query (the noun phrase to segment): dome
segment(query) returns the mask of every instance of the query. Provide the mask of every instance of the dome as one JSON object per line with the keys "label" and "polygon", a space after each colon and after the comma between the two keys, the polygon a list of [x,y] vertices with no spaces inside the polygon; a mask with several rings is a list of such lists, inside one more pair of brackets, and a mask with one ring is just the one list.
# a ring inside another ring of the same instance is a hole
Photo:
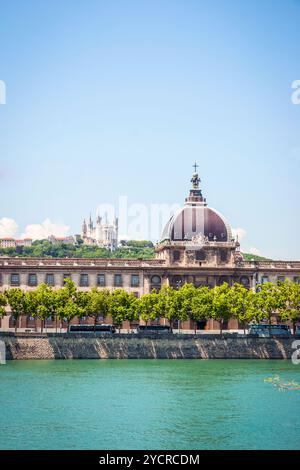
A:
{"label": "dome", "polygon": [[191,240],[192,238],[201,234],[205,237],[212,241],[226,242],[231,240],[232,236],[230,227],[226,220],[215,210],[206,206],[198,206],[186,205],[170,218],[163,231],[162,236],[162,240],[168,239],[174,241],[180,241]]}
{"label": "dome", "polygon": [[196,171],[192,177],[191,181],[193,186],[188,197],[186,198],[184,207],[171,217],[164,229],[162,235],[162,240],[183,241],[192,239],[193,237],[201,235],[210,241],[227,242],[232,240],[232,234],[230,226],[222,215],[215,210],[207,206],[205,197],[203,198],[201,189],[199,187],[200,179]]}

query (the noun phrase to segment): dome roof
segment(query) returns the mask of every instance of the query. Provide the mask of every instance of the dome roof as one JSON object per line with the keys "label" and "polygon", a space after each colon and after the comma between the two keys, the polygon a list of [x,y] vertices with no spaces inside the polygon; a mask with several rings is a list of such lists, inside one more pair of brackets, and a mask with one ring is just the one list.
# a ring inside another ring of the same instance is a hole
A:
{"label": "dome roof", "polygon": [[[174,241],[180,241],[191,240],[193,237],[201,235],[212,241],[225,242],[232,240],[232,234],[230,226],[222,215],[215,210],[207,206],[205,197],[203,198],[201,189],[199,187],[200,179],[196,171],[191,178],[192,186],[189,195],[186,199],[184,207],[171,217],[164,229],[162,235],[162,241],[167,239]],[[197,166],[195,163],[195,171]]]}
{"label": "dome roof", "polygon": [[198,236],[200,234],[212,241],[212,240],[223,242],[229,241],[232,239],[232,235],[230,227],[226,220],[215,210],[203,205],[196,205],[192,206],[187,204],[170,218],[163,231],[162,236],[162,240],[168,239],[174,241],[178,241],[191,240],[194,236]]}

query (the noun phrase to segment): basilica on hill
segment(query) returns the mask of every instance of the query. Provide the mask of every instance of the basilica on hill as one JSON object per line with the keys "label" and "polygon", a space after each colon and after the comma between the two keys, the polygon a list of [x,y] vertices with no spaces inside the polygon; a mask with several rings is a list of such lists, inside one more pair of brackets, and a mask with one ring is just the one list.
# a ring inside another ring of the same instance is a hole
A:
{"label": "basilica on hill", "polygon": [[[18,286],[25,290],[33,289],[39,284],[45,282],[54,287],[62,287],[65,278],[70,278],[83,290],[87,290],[94,286],[111,289],[123,288],[138,297],[155,289],[159,290],[164,284],[176,288],[190,282],[196,286],[215,286],[227,282],[230,286],[237,281],[247,288],[255,290],[258,283],[282,281],[287,278],[295,282],[300,282],[300,261],[248,261],[243,258],[238,240],[234,239],[230,225],[220,213],[208,205],[200,187],[200,180],[196,167],[191,179],[191,187],[182,208],[170,218],[163,231],[160,242],[155,247],[155,259],[144,260],[136,259],[112,259],[32,258],[0,257],[0,291]],[[88,238],[97,239],[97,232],[102,226],[101,220],[94,226],[90,219],[89,226],[83,224],[83,234]],[[216,322],[210,320],[204,324],[198,325],[199,328],[214,329],[218,327]],[[2,328],[7,329],[10,323],[9,315],[2,320]],[[21,327],[29,327],[30,319],[23,318]],[[189,319],[182,327],[188,329],[194,327]],[[231,320],[228,327],[233,329],[238,327],[235,320]],[[117,219],[113,224],[114,232],[111,238],[116,237]],[[126,324],[126,329],[131,326]]]}

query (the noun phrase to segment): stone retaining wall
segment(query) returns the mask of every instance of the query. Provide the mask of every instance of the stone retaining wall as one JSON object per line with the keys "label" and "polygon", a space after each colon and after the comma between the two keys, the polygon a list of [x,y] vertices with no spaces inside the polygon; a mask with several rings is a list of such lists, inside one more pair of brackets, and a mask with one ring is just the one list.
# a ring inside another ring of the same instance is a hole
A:
{"label": "stone retaining wall", "polygon": [[149,358],[186,359],[290,359],[294,350],[291,346],[295,338],[267,338],[239,337],[231,335],[197,335],[154,335],[140,336],[132,334],[118,334],[111,336],[100,334],[76,334],[18,335],[11,333],[1,333],[0,340],[5,342],[7,359],[105,359],[109,358],[118,359],[145,359]]}

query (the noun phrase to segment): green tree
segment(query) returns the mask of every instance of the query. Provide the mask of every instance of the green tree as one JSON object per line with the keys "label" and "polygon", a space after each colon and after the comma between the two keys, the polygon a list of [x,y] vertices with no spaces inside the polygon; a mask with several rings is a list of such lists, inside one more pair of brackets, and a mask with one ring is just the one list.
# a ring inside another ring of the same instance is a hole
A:
{"label": "green tree", "polygon": [[176,293],[176,290],[169,286],[163,286],[158,293],[158,297],[157,308],[159,313],[162,318],[166,318],[169,322],[171,330],[173,329],[173,323],[178,317]]}
{"label": "green tree", "polygon": [[197,288],[192,284],[185,284],[179,289],[174,291],[174,296],[173,300],[174,306],[174,310],[178,313],[176,313],[178,321],[178,329],[180,332],[181,322],[193,317],[192,310],[192,303],[197,294]]}
{"label": "green tree", "polygon": [[197,321],[206,321],[210,318],[212,318],[212,313],[213,309],[212,305],[213,299],[213,290],[206,286],[202,286],[197,289],[196,294],[192,299],[191,303],[191,307],[190,311],[189,318],[193,320],[195,333],[197,328]]}
{"label": "green tree", "polygon": [[229,295],[229,306],[233,317],[237,318],[238,322],[242,325],[245,333],[246,333],[246,327],[251,321],[254,317],[255,313],[254,300],[255,295],[253,291],[247,289],[242,285],[238,283],[235,283],[230,290]]}
{"label": "green tree", "polygon": [[93,317],[94,321],[94,330],[95,330],[100,316],[105,320],[110,311],[110,290],[106,289],[99,290],[94,286],[88,294],[88,300],[87,311],[89,316]]}
{"label": "green tree", "polygon": [[212,297],[212,318],[220,323],[220,335],[222,333],[224,326],[229,320],[232,316],[231,306],[230,299],[230,287],[226,282],[221,285],[213,288]]}
{"label": "green tree", "polygon": [[129,293],[122,289],[116,289],[111,293],[110,298],[109,312],[112,317],[114,325],[118,327],[120,332],[122,322],[127,320],[131,322],[131,319],[135,318],[137,314],[136,305],[137,304],[136,299],[133,294],[129,294]]}
{"label": "green tree", "polygon": [[33,291],[27,292],[25,296],[26,300],[26,311],[36,318],[38,318],[41,322],[41,334],[45,326],[45,322],[48,317],[54,317],[56,314],[56,310],[57,306],[56,297],[52,288],[45,284],[41,284]]}
{"label": "green tree", "polygon": [[15,327],[15,332],[17,332],[19,318],[26,313],[26,302],[25,293],[19,288],[11,288],[13,289],[8,289],[5,293],[7,300],[11,310],[11,312]]}
{"label": "green tree", "polygon": [[297,322],[300,322],[300,284],[288,281],[286,281],[278,286],[280,290],[282,295],[282,301],[279,308],[279,317],[282,322],[291,321],[293,328],[294,335],[296,331],[296,326]]}
{"label": "green tree", "polygon": [[138,306],[140,317],[145,323],[147,325],[149,324],[148,323],[157,319],[160,317],[158,306],[158,297],[159,299],[157,292],[153,291],[153,292],[146,294],[145,294],[140,298],[138,302]]}
{"label": "green tree", "polygon": [[4,293],[0,293],[0,318],[1,318],[6,315],[6,311],[5,307],[7,306],[7,298]]}
{"label": "green tree", "polygon": [[75,283],[71,279],[67,278],[63,287],[57,291],[56,295],[57,303],[57,315],[61,322],[66,321],[67,323],[67,328],[68,328],[73,318],[82,316],[82,307],[78,303],[77,289]]}
{"label": "green tree", "polygon": [[272,317],[282,309],[284,305],[284,297],[282,294],[282,290],[279,285],[268,282],[263,284],[259,284],[257,287],[258,289],[255,295],[254,299],[254,303],[255,311],[254,316],[258,322],[261,321],[267,321],[270,326],[272,323]]}

